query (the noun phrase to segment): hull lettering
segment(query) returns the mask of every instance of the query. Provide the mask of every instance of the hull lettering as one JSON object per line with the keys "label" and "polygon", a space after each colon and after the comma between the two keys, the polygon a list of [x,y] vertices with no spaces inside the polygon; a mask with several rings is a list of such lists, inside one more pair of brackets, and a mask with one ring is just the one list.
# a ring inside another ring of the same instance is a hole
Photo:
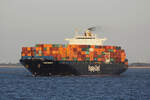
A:
{"label": "hull lettering", "polygon": [[100,65],[95,65],[93,66],[89,65],[88,67],[88,71],[93,72],[99,72],[100,70]]}

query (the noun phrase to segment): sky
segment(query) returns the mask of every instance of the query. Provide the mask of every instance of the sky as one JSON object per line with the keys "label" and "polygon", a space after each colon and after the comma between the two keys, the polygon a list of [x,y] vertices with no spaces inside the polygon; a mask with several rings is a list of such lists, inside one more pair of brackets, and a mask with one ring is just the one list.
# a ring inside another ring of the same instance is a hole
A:
{"label": "sky", "polygon": [[129,62],[144,62],[149,63],[150,61],[150,28],[150,0],[0,0],[0,63],[5,62],[9,62],[14,63],[18,62],[21,57],[21,48],[24,46],[33,46],[39,43],[59,43],[63,44],[68,43],[63,40],[66,38],[73,38],[75,29],[82,30],[94,26],[100,26],[102,31],[95,33],[101,38],[105,37],[109,39],[103,44],[108,45],[117,45],[122,47],[126,52]]}

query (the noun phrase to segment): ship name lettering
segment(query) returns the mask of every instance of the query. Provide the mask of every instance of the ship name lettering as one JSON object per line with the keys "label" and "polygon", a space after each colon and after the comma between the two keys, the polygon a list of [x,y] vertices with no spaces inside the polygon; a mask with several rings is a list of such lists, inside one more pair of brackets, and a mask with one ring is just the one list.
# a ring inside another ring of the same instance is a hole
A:
{"label": "ship name lettering", "polygon": [[43,64],[53,64],[53,62],[43,62]]}
{"label": "ship name lettering", "polygon": [[99,72],[100,70],[100,65],[93,65],[95,66],[89,65],[88,67],[88,71],[93,72]]}

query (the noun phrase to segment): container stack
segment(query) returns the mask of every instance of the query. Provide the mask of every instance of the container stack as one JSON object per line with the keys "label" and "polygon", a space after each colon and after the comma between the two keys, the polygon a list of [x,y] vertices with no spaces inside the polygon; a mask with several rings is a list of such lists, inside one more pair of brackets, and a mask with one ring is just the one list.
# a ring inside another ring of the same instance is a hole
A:
{"label": "container stack", "polygon": [[127,64],[126,56],[125,51],[118,46],[105,46],[87,45],[71,45],[53,44],[38,44],[34,47],[23,47],[22,50],[22,58],[26,59],[29,58],[43,58],[51,60],[60,61],[92,61],[104,63],[123,63]]}
{"label": "container stack", "polygon": [[32,55],[33,57],[33,53],[31,48],[33,47],[22,47],[22,53],[21,54],[24,59],[31,58]]}

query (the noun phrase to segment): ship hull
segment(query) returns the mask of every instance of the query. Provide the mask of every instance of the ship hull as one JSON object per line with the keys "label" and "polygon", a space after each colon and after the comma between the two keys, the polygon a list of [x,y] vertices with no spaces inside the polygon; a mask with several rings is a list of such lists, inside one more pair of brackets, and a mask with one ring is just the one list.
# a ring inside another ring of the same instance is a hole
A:
{"label": "ship hull", "polygon": [[58,61],[54,61],[39,59],[21,59],[20,61],[25,67],[27,69],[33,74],[31,75],[38,76],[44,76],[67,75],[119,75],[127,70],[128,67],[124,64],[115,64],[117,63],[109,64],[100,64],[97,62],[72,62]]}

